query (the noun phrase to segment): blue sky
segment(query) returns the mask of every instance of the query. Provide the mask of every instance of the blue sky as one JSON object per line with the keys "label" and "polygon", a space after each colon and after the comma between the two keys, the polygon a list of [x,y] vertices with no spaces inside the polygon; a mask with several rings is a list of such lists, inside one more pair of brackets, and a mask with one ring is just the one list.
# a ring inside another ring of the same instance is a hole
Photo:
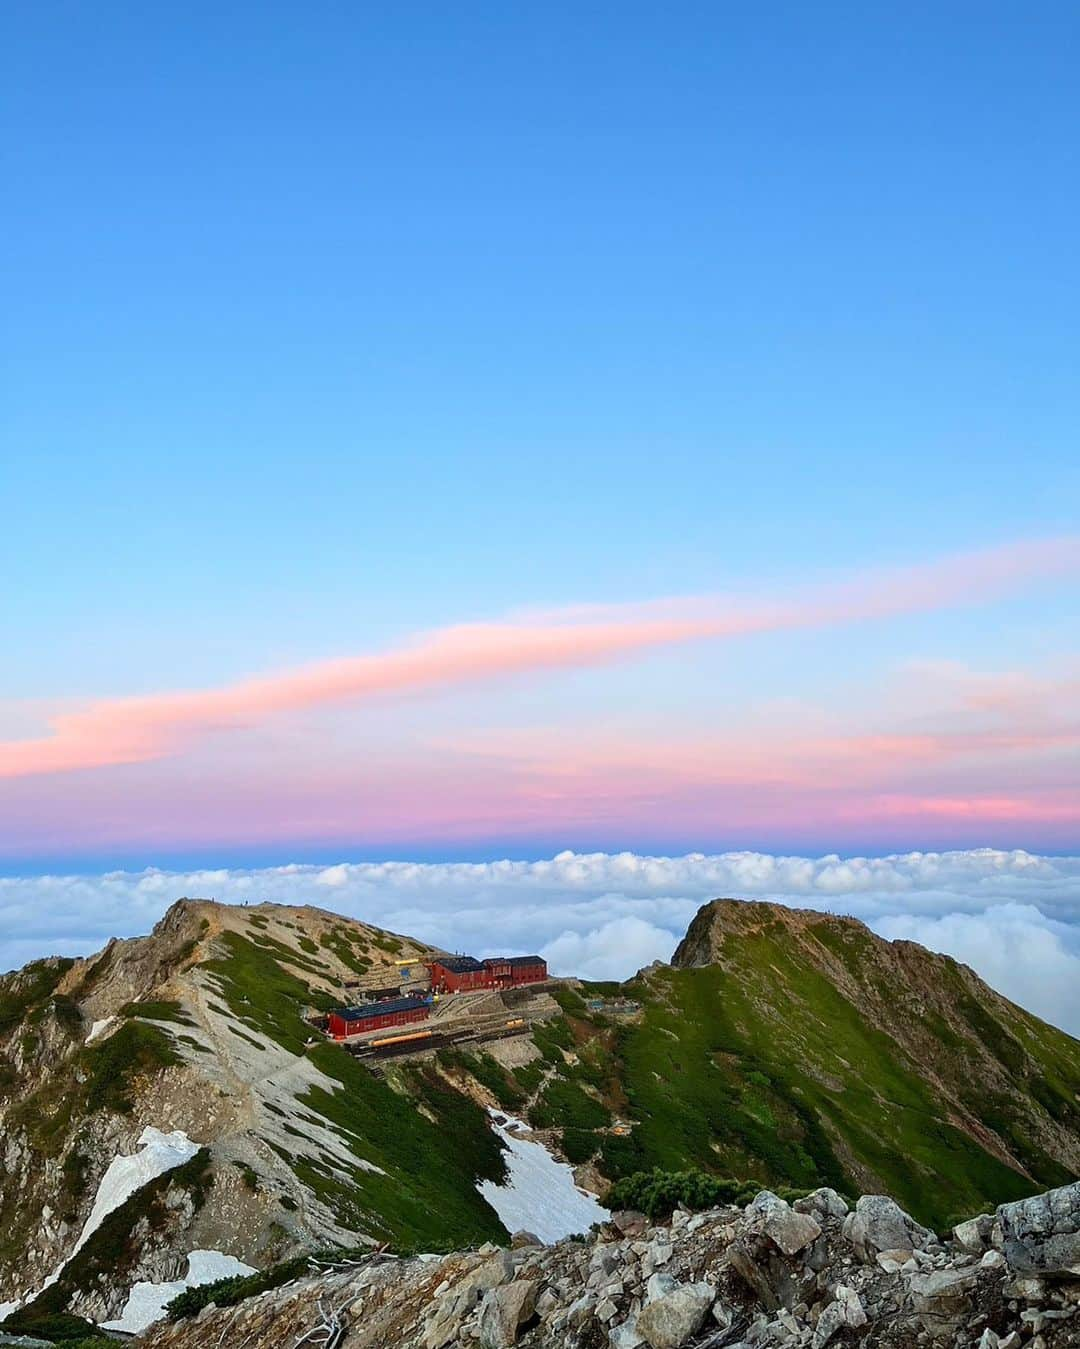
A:
{"label": "blue sky", "polygon": [[[736,594],[766,605],[796,591],[1069,535],[1077,522],[1077,9],[1070,5],[314,5],[40,5],[9,6],[0,45],[9,205],[3,336],[0,731],[11,744],[48,735],[55,718],[101,700],[164,696],[410,645],[420,634],[530,611]],[[1076,575],[1053,572],[1016,591],[819,631],[687,647],[447,693],[409,693],[366,714],[347,702],[253,726],[213,744],[133,750],[126,759],[0,781],[0,856],[14,866],[393,853],[491,855],[584,847],[1030,845],[1061,852],[1075,836]],[[1049,750],[995,751],[953,781],[907,766],[887,782],[845,778],[845,800],[815,796],[784,756],[795,734],[812,737],[803,765],[847,734],[880,760],[882,738],[946,732],[976,708],[986,679],[1028,691],[1009,734],[1026,740],[1048,704],[1062,709]],[[685,743],[696,728],[713,764],[757,762],[745,725],[773,727],[753,784],[709,779]],[[553,771],[527,736],[578,746],[600,727],[605,735]],[[612,782],[630,772],[657,783],[649,800],[612,802]],[[282,785],[229,823],[229,801],[270,779]],[[375,809],[389,782],[398,821],[423,797],[411,828]],[[878,804],[864,820],[853,803],[868,792]],[[329,796],[352,804],[330,821]]]}

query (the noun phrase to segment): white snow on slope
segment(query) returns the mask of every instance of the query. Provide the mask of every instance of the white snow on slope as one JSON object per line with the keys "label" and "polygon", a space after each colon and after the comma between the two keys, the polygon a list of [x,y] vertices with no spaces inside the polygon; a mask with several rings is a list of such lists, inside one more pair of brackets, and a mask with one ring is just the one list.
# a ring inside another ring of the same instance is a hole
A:
{"label": "white snow on slope", "polygon": [[102,1324],[104,1329],[136,1334],[164,1316],[166,1304],[185,1290],[232,1276],[252,1274],[255,1270],[241,1261],[216,1250],[193,1250],[188,1257],[188,1271],[185,1279],[155,1283],[140,1281],[133,1285],[126,1304],[119,1318]]}
{"label": "white snow on slope", "polygon": [[571,1167],[555,1159],[542,1144],[518,1137],[513,1126],[525,1131],[527,1127],[521,1121],[493,1114],[493,1128],[509,1149],[506,1161],[509,1174],[505,1185],[499,1186],[484,1180],[477,1187],[481,1195],[493,1207],[509,1233],[524,1229],[532,1232],[544,1242],[551,1243],[571,1234],[587,1231],[592,1223],[607,1220],[609,1213],[596,1198],[576,1185]]}
{"label": "white snow on slope", "polygon": [[[199,1150],[199,1145],[192,1142],[182,1130],[166,1134],[153,1127],[145,1127],[138,1141],[140,1151],[127,1156],[119,1155],[114,1158],[101,1179],[93,1207],[80,1235],[65,1264],[82,1248],[108,1215],[120,1206],[136,1191],[158,1177],[190,1160]],[[62,1265],[51,1278],[52,1283],[59,1275]]]}
{"label": "white snow on slope", "polygon": [[113,1016],[110,1016],[94,1022],[86,1038],[85,1043],[88,1044],[92,1043],[100,1037],[113,1023],[117,1019]]}
{"label": "white snow on slope", "polygon": [[[102,1177],[91,1212],[74,1247],[68,1255],[45,1280],[39,1293],[55,1284],[67,1264],[86,1243],[108,1215],[121,1205],[137,1190],[159,1176],[191,1159],[199,1150],[199,1145],[192,1142],[182,1130],[166,1134],[148,1125],[138,1139],[140,1150],[136,1154],[115,1156]],[[39,1294],[34,1292],[18,1302],[0,1304],[0,1320]]]}

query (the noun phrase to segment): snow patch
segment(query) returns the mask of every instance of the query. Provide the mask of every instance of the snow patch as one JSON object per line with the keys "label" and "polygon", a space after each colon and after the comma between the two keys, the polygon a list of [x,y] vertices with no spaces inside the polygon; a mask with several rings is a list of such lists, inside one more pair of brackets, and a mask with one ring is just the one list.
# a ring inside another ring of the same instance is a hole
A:
{"label": "snow patch", "polygon": [[182,1130],[166,1134],[148,1125],[137,1140],[141,1151],[133,1154],[115,1156],[99,1183],[93,1207],[72,1250],[43,1283],[41,1289],[18,1302],[0,1304],[0,1321],[57,1282],[66,1266],[82,1248],[109,1214],[119,1207],[135,1192],[151,1181],[190,1160],[199,1150],[199,1145],[192,1142]]}
{"label": "snow patch", "polygon": [[185,1290],[230,1277],[255,1273],[252,1267],[233,1257],[214,1250],[193,1250],[188,1257],[188,1271],[185,1279],[155,1283],[140,1280],[134,1284],[120,1317],[115,1320],[103,1323],[103,1329],[134,1334],[141,1332],[154,1322],[163,1318],[167,1304]]}
{"label": "snow patch", "polygon": [[507,1145],[508,1181],[501,1186],[484,1180],[476,1188],[496,1212],[508,1231],[529,1230],[547,1244],[572,1234],[587,1231],[593,1223],[606,1220],[610,1215],[594,1196],[576,1185],[571,1167],[553,1157],[541,1143],[521,1138],[516,1131],[528,1129],[523,1122],[491,1111],[494,1131]]}
{"label": "snow patch", "polygon": [[116,1021],[116,1017],[111,1015],[103,1019],[94,1021],[88,1034],[84,1043],[89,1044],[100,1038],[112,1025]]}
{"label": "snow patch", "polygon": [[82,1248],[109,1214],[119,1207],[135,1192],[151,1181],[190,1160],[199,1150],[199,1145],[192,1142],[182,1130],[166,1134],[149,1125],[143,1131],[138,1141],[141,1151],[130,1155],[119,1155],[114,1158],[101,1179],[91,1212],[73,1249],[43,1284],[41,1292],[56,1283],[66,1265]]}
{"label": "snow patch", "polygon": [[177,1130],[166,1134],[153,1127],[145,1127],[138,1141],[141,1151],[130,1155],[117,1155],[111,1162],[100,1182],[93,1207],[76,1244],[69,1256],[68,1261],[83,1247],[107,1216],[144,1185],[192,1159],[199,1150],[199,1145],[192,1142],[183,1131]]}

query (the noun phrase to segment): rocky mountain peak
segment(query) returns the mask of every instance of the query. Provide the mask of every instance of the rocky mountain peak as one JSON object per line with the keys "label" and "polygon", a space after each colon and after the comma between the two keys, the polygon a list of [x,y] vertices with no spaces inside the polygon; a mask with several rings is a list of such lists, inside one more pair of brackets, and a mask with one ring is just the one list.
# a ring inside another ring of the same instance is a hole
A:
{"label": "rocky mountain peak", "polygon": [[859,934],[877,940],[863,922],[851,917],[829,914],[816,910],[791,908],[775,902],[719,897],[701,906],[672,957],[672,965],[685,968],[722,962],[726,942],[759,933],[768,928],[782,930],[794,939],[815,928],[840,934]]}

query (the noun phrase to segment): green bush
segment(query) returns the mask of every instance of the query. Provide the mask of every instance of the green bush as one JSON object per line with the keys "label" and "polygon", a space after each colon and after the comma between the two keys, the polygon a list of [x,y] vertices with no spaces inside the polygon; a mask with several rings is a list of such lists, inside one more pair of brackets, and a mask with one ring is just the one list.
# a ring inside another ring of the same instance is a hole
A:
{"label": "green bush", "polygon": [[64,1313],[58,1314],[35,1313],[31,1307],[15,1311],[0,1323],[0,1330],[9,1335],[36,1338],[63,1344],[66,1349],[81,1349],[85,1346],[104,1346],[110,1343],[108,1339],[98,1336],[95,1325],[84,1318]]}
{"label": "green bush", "polygon": [[309,1256],[300,1256],[251,1275],[232,1276],[186,1290],[168,1303],[165,1309],[168,1319],[173,1322],[195,1315],[212,1302],[219,1308],[229,1307],[257,1294],[277,1288],[302,1276],[308,1271]]}
{"label": "green bush", "polygon": [[241,1174],[241,1178],[245,1188],[251,1192],[258,1192],[259,1188],[259,1176],[251,1166],[241,1161],[235,1161],[234,1164]]}
{"label": "green bush", "polygon": [[638,1135],[638,1129],[629,1134],[608,1134],[603,1137],[600,1155],[600,1168],[604,1175],[613,1180],[619,1180],[638,1172],[648,1169],[650,1158],[647,1152],[641,1145]]}
{"label": "green bush", "polygon": [[526,1064],[515,1067],[512,1071],[512,1075],[522,1090],[527,1096],[531,1096],[538,1088],[544,1076],[544,1062],[541,1058]]}
{"label": "green bush", "polygon": [[355,974],[364,975],[371,967],[371,961],[355,955],[348,931],[336,929],[321,936],[320,941],[321,946],[330,951],[349,969]]}
{"label": "green bush", "polygon": [[478,1082],[489,1090],[504,1110],[513,1110],[524,1104],[525,1096],[519,1085],[489,1053],[467,1054],[451,1047],[438,1050],[437,1059],[441,1066],[470,1073]]}
{"label": "green bush", "polygon": [[562,1016],[548,1021],[536,1024],[533,1028],[533,1040],[547,1061],[558,1066],[565,1062],[562,1050],[569,1050],[573,1048],[573,1036],[567,1023]]}
{"label": "green bush", "polygon": [[690,1210],[701,1210],[741,1201],[743,1194],[749,1191],[750,1198],[762,1188],[754,1182],[741,1182],[731,1179],[718,1179],[698,1170],[671,1172],[655,1169],[649,1172],[637,1172],[618,1181],[607,1194],[606,1203],[610,1209],[631,1209],[640,1211],[652,1218],[667,1217],[680,1203]]}
{"label": "green bush", "polygon": [[[202,969],[217,980],[228,1010],[211,1002],[212,1009],[239,1021],[247,1028],[272,1040],[293,1054],[303,1054],[312,1029],[302,1020],[301,1009],[307,1004],[325,1012],[339,1004],[329,996],[310,988],[291,972],[283,968],[274,955],[235,933],[225,931],[218,942],[226,954],[203,964]],[[295,965],[305,959],[282,945],[279,954]],[[321,974],[317,966],[311,965],[306,972]]]}
{"label": "green bush", "polygon": [[25,969],[0,977],[0,1033],[20,1022],[30,1009],[50,996],[63,976],[74,964],[73,959],[53,959],[33,961]]}
{"label": "green bush", "polygon": [[599,1140],[596,1134],[589,1130],[574,1128],[563,1129],[562,1136],[562,1148],[569,1162],[574,1165],[585,1162],[594,1156],[597,1150]]}
{"label": "green bush", "polygon": [[580,1017],[588,1017],[588,1007],[583,997],[576,991],[566,986],[557,986],[552,992],[552,996],[564,1013]]}

